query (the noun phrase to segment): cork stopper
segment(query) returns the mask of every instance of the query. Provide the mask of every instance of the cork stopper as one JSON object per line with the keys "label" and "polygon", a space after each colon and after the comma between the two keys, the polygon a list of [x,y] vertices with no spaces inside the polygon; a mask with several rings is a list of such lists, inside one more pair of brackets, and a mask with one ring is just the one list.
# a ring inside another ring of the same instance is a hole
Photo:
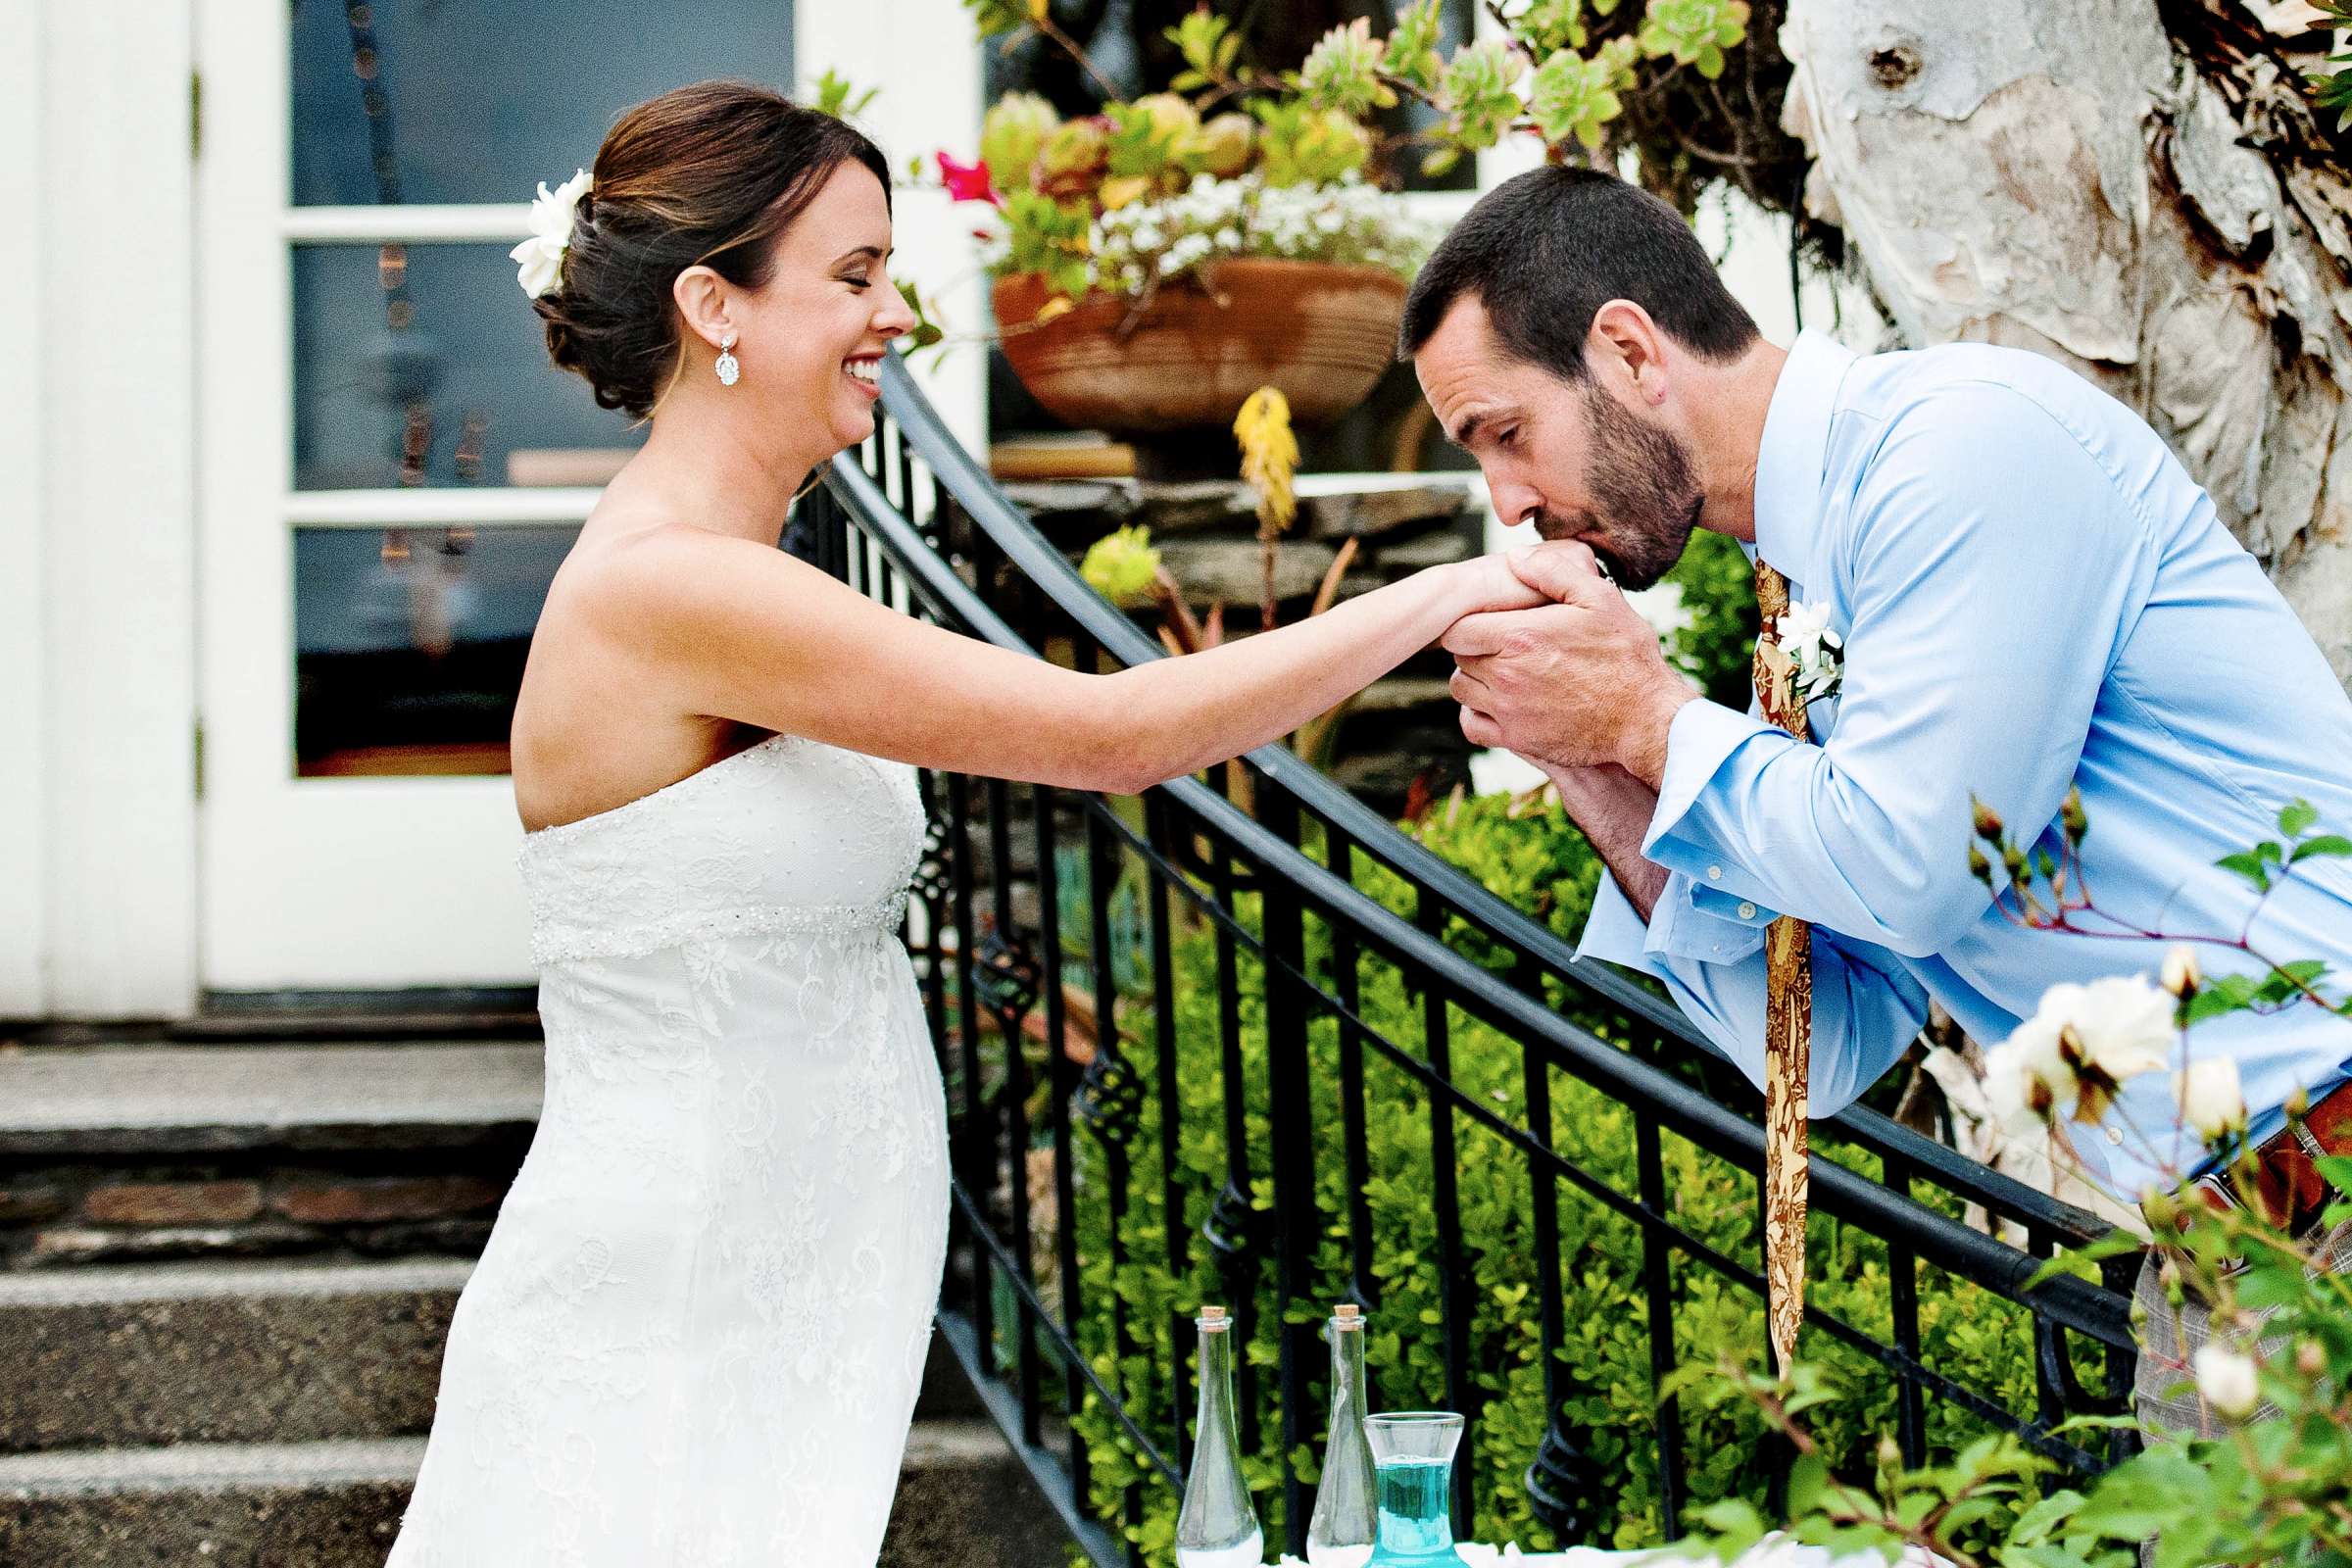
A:
{"label": "cork stopper", "polygon": [[1354,1303],[1340,1303],[1334,1306],[1334,1324],[1344,1329],[1355,1329],[1361,1327],[1360,1308]]}
{"label": "cork stopper", "polygon": [[1202,1306],[1198,1323],[1203,1330],[1222,1330],[1228,1327],[1228,1311],[1224,1305],[1207,1304]]}

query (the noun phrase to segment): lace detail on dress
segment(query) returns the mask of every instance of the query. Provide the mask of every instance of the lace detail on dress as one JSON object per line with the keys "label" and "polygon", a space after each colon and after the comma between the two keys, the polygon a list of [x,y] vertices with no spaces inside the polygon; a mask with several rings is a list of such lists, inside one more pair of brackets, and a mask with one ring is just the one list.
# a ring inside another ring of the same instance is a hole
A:
{"label": "lace detail on dress", "polygon": [[634,804],[527,837],[519,862],[534,913],[548,1081],[539,1131],[453,1321],[433,1436],[390,1568],[561,1565],[564,1568],[870,1568],[878,1552],[920,1376],[946,1241],[945,1103],[911,966],[893,939],[921,851],[922,814],[911,769],[790,737],[774,737]]}
{"label": "lace detail on dress", "polygon": [[634,957],[676,946],[707,949],[746,935],[815,936],[840,930],[887,935],[904,927],[908,901],[903,895],[875,906],[755,906],[732,910],[688,910],[634,928],[601,929],[547,922],[535,927],[530,948],[534,963],[543,967],[590,958]]}

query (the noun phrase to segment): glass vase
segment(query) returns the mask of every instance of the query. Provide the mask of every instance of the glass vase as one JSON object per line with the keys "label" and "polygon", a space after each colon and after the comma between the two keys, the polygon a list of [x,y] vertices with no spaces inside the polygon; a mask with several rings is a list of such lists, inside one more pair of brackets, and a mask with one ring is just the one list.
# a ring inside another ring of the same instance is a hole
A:
{"label": "glass vase", "polygon": [[1454,1549],[1450,1513],[1452,1460],[1464,1428],[1464,1417],[1450,1412],[1397,1412],[1367,1416],[1363,1430],[1377,1467],[1378,1540],[1368,1568],[1452,1568],[1465,1562]]}
{"label": "glass vase", "polygon": [[1178,1568],[1264,1568],[1263,1537],[1243,1473],[1234,1399],[1231,1324],[1224,1307],[1211,1305],[1195,1321],[1200,1334],[1198,1420],[1196,1441],[1175,1534],[1175,1558]]}
{"label": "glass vase", "polygon": [[1330,1408],[1322,1466],[1306,1541],[1308,1568],[1363,1568],[1372,1552],[1377,1533],[1374,1457],[1362,1431],[1367,1410],[1363,1319],[1356,1305],[1340,1304],[1326,1326],[1332,1356]]}

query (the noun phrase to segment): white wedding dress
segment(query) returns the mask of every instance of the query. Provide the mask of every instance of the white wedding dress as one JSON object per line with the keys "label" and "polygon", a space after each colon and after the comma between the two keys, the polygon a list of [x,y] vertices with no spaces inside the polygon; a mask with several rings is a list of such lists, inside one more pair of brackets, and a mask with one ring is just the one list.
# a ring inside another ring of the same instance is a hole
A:
{"label": "white wedding dress", "polygon": [[897,936],[924,827],[911,768],[778,735],[623,808],[527,836],[519,862],[531,904],[546,1042],[546,1101],[535,1138],[453,1317],[431,1440],[388,1568],[871,1568],[878,1554],[924,1363],[945,1250],[948,1187],[943,1093],[909,960]]}

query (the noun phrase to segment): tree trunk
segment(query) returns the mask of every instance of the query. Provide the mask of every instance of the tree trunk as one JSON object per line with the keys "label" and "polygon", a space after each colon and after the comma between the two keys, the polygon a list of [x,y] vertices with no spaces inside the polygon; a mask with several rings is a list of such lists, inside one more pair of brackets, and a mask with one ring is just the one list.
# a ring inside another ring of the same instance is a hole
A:
{"label": "tree trunk", "polygon": [[1840,226],[1901,335],[1912,346],[1970,339],[2033,348],[2073,367],[2149,419],[2211,493],[2227,525],[2264,564],[2346,683],[2352,684],[2352,176],[2309,107],[2302,74],[2321,68],[2328,37],[2304,0],[1791,0],[1779,43],[1794,68],[1783,120],[1813,155],[1805,204],[1814,217]]}

